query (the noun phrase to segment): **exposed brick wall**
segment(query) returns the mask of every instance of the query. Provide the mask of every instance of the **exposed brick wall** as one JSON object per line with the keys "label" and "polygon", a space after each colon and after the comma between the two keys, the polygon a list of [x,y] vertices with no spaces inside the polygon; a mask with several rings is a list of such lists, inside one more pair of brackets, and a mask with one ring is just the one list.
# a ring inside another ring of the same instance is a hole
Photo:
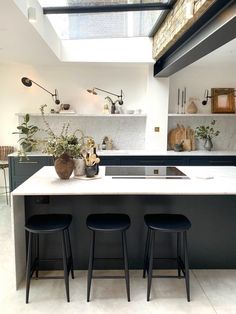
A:
{"label": "exposed brick wall", "polygon": [[153,58],[156,59],[160,58],[181,36],[207,9],[216,1],[214,0],[200,0],[194,1],[194,16],[188,20],[186,17],[186,4],[189,0],[178,0],[173,8],[169,13],[159,29],[154,36],[153,41]]}

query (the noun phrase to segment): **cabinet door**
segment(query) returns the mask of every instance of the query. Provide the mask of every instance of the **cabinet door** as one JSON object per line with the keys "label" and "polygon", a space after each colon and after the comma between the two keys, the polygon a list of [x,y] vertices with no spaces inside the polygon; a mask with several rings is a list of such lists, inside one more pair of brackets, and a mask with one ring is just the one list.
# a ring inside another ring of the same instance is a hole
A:
{"label": "cabinet door", "polygon": [[182,165],[186,165],[187,161],[184,157],[178,156],[180,157],[172,156],[174,157],[164,156],[124,156],[126,157],[121,157],[121,165],[144,165],[163,166],[167,165],[169,166]]}
{"label": "cabinet door", "polygon": [[26,157],[9,157],[9,172],[10,192],[22,183],[32,175],[44,166],[54,165],[53,164],[53,158],[49,156],[30,156]]}
{"label": "cabinet door", "polygon": [[114,156],[103,156],[99,157],[100,159],[100,165],[104,166],[105,164],[105,166],[108,165],[120,165],[120,157]]}
{"label": "cabinet door", "polygon": [[209,166],[235,166],[236,164],[236,157],[234,156],[201,156],[197,157],[196,156],[192,157],[189,157],[189,165]]}

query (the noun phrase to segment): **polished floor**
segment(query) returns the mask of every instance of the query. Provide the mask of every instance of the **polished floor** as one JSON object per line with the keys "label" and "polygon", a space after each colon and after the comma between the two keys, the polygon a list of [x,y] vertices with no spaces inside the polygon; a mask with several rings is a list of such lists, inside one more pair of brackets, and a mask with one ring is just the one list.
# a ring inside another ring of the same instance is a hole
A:
{"label": "polished floor", "polygon": [[213,313],[224,314],[236,314],[236,270],[191,270],[191,301],[189,304],[186,300],[184,281],[177,279],[154,279],[152,289],[151,298],[150,302],[146,302],[146,280],[142,279],[141,275],[141,271],[131,271],[131,302],[126,302],[126,296],[124,280],[94,280],[91,293],[91,302],[86,303],[86,272],[82,271],[75,272],[76,279],[70,280],[71,302],[67,304],[65,297],[64,282],[61,280],[33,280],[31,285],[30,298],[30,303],[25,305],[25,296],[24,283],[17,292],[14,287],[12,273],[13,266],[10,209],[5,203],[4,195],[0,195],[0,313],[5,314],[9,313],[26,314],[42,313],[57,314],[71,314],[75,313],[88,314],[120,313],[151,314],[153,313],[158,314],[182,314],[186,313],[203,314],[209,314]]}

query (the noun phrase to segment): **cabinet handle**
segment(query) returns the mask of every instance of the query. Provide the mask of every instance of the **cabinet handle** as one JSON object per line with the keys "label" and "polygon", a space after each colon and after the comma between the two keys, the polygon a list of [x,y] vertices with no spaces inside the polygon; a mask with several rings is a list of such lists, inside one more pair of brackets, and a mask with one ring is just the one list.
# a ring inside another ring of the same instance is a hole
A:
{"label": "cabinet handle", "polygon": [[38,164],[38,161],[19,161],[20,164]]}

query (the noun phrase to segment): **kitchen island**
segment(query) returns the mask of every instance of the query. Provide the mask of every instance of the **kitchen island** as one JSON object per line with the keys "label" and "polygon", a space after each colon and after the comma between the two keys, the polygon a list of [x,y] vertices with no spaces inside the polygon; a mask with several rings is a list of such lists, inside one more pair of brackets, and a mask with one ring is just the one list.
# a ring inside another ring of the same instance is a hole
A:
{"label": "kitchen island", "polygon": [[[25,236],[24,227],[25,219],[34,213],[63,213],[67,212],[73,214],[73,220],[71,228],[72,244],[74,255],[75,268],[86,269],[90,235],[85,224],[87,215],[96,212],[123,212],[128,213],[131,219],[131,227],[127,232],[130,263],[131,268],[141,268],[142,262],[146,231],[143,221],[144,214],[157,212],[182,213],[189,217],[193,225],[189,234],[190,266],[194,268],[236,268],[236,212],[235,208],[236,200],[236,167],[194,167],[182,166],[177,168],[187,176],[183,178],[179,177],[175,178],[122,178],[116,179],[112,176],[105,176],[105,167],[100,167],[99,177],[92,179],[71,177],[70,180],[60,180],[57,176],[53,167],[44,167],[12,192],[12,219],[15,250],[15,265],[16,287],[24,277],[25,267]],[[175,243],[171,237],[161,248],[163,255],[172,255],[175,249]],[[110,255],[117,255],[115,244]],[[55,246],[51,245],[49,252],[54,253]],[[107,264],[101,264],[100,268],[106,268]],[[106,248],[102,248],[100,253],[106,252]],[[163,235],[158,238],[162,244]],[[115,243],[121,239],[114,238]]]}

